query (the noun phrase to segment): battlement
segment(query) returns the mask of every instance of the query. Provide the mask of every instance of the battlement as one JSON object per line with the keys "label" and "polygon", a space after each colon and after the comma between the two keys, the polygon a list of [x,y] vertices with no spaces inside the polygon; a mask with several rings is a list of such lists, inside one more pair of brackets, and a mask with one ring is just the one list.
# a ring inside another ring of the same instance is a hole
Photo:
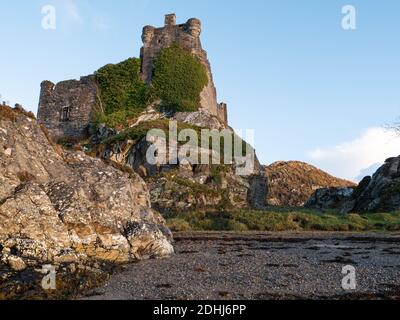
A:
{"label": "battlement", "polygon": [[[159,47],[166,47],[171,45],[171,40],[181,42],[182,38],[185,38],[184,34],[190,35],[195,38],[199,38],[201,33],[201,23],[199,19],[193,18],[189,19],[186,23],[182,24],[176,24],[176,14],[169,14],[165,16],[165,20],[164,27],[157,28],[149,25],[145,26],[142,33],[142,39],[144,46],[153,46],[154,48],[155,42],[161,46]],[[186,38],[185,40],[188,42],[186,46],[189,50],[191,46],[199,47],[199,43],[196,43],[198,39],[190,39]],[[157,41],[153,41],[155,37]]]}
{"label": "battlement", "polygon": [[149,25],[143,28],[142,36],[143,46],[141,50],[141,54],[142,66],[141,70],[143,80],[148,83],[151,82],[154,61],[163,49],[169,47],[174,43],[178,43],[186,50],[198,56],[203,63],[209,68],[206,52],[202,49],[200,41],[201,28],[201,24],[200,20],[194,18],[190,19],[184,24],[176,24],[176,18],[175,14],[169,14],[165,16],[165,23],[164,27],[157,28]]}
{"label": "battlement", "polygon": [[168,14],[166,15],[165,16],[165,24],[166,28],[168,26],[172,26],[176,25],[176,15],[174,14]]}

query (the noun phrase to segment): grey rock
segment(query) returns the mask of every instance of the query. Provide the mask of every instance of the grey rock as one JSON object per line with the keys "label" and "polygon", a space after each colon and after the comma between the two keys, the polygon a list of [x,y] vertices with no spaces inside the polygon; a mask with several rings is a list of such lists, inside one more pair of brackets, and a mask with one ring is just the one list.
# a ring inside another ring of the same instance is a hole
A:
{"label": "grey rock", "polygon": [[354,209],[355,212],[390,212],[400,210],[400,156],[387,159],[384,164],[376,172],[373,176],[364,178],[356,190],[356,195],[355,199],[356,201]]}
{"label": "grey rock", "polygon": [[347,212],[353,208],[354,204],[352,197],[354,190],[353,188],[323,188],[315,191],[314,193],[305,205],[306,208],[324,210],[332,209],[336,209],[343,213]]}
{"label": "grey rock", "polygon": [[92,126],[90,131],[91,135],[90,139],[92,143],[97,144],[98,144],[107,139],[118,134],[118,131],[114,129],[108,127],[104,124],[100,124],[96,127]]}
{"label": "grey rock", "polygon": [[391,212],[400,210],[400,156],[387,159],[384,164],[376,172],[372,177],[368,176],[363,179],[357,187],[353,189],[343,188],[320,189],[315,192],[305,206],[311,208],[334,209],[338,209],[342,212],[354,212],[358,213],[367,212]]}
{"label": "grey rock", "polygon": [[222,130],[226,128],[226,124],[222,122],[215,116],[209,113],[202,111],[196,112],[180,112],[176,113],[173,117],[174,120],[188,124],[211,129]]}
{"label": "grey rock", "polygon": [[[173,253],[173,248],[165,230],[165,222],[161,216],[151,208],[149,192],[145,183],[137,174],[123,172],[98,159],[89,157],[82,152],[65,151],[50,142],[36,121],[14,110],[15,119],[0,118],[0,248],[3,248],[0,256],[8,251],[28,264],[37,263],[71,262],[95,259],[113,262],[124,262],[151,257],[163,257]],[[134,223],[142,231],[128,236],[123,232],[127,226]]]}

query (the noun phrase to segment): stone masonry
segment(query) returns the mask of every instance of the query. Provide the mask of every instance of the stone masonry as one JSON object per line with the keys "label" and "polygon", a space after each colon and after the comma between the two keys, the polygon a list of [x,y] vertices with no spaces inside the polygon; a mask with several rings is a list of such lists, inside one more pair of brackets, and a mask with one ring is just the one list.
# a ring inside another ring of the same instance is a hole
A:
{"label": "stone masonry", "polygon": [[42,81],[41,88],[40,99],[38,113],[38,119],[39,123],[45,126],[48,130],[52,139],[56,141],[65,138],[79,139],[87,135],[92,112],[96,107],[98,92],[98,86],[93,76],[82,77],[80,80],[70,80],[61,82],[56,85],[49,81]]}
{"label": "stone masonry", "polygon": [[201,62],[205,67],[208,75],[209,81],[208,86],[204,88],[201,94],[201,108],[215,116],[222,122],[227,124],[227,107],[225,103],[217,104],[217,94],[212,75],[210,62],[208,60],[206,51],[202,49],[200,38],[201,30],[201,21],[195,18],[189,19],[185,24],[176,24],[176,18],[175,14],[169,14],[165,16],[165,26],[161,28],[156,28],[152,26],[144,26],[142,35],[143,45],[141,49],[141,57],[142,65],[141,69],[142,77],[145,82],[150,83],[152,78],[154,61],[163,49],[169,47],[174,43],[178,43],[185,49],[198,57]]}

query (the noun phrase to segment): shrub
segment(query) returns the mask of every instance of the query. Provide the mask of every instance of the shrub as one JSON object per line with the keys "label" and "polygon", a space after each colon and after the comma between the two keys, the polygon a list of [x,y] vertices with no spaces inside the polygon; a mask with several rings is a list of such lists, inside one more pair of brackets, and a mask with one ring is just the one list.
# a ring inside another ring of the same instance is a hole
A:
{"label": "shrub", "polygon": [[101,107],[94,120],[104,122],[108,125],[114,127],[124,122],[129,115],[131,117],[140,113],[144,110],[150,98],[149,90],[140,77],[140,59],[135,58],[131,58],[117,64],[109,64],[98,70],[95,74],[100,90],[99,104]]}
{"label": "shrub", "polygon": [[116,111],[110,114],[100,113],[102,112],[97,112],[93,115],[93,119],[92,120],[94,124],[105,124],[108,128],[122,129],[128,126],[129,124],[129,120],[135,118],[141,113],[137,110],[119,110],[121,111]]}
{"label": "shrub", "polygon": [[16,119],[16,114],[15,110],[14,110],[8,106],[4,105],[0,105],[0,120],[3,119],[13,121],[17,120]]}
{"label": "shrub", "polygon": [[172,232],[179,232],[190,231],[192,230],[190,224],[186,221],[182,219],[176,218],[170,220],[168,225]]}
{"label": "shrub", "polygon": [[200,95],[202,90],[208,83],[208,78],[206,70],[198,58],[189,53],[177,44],[175,44],[170,47],[163,50],[155,62],[152,82],[155,96],[162,99],[164,108],[169,111],[174,111],[189,112],[198,110],[200,103]]}

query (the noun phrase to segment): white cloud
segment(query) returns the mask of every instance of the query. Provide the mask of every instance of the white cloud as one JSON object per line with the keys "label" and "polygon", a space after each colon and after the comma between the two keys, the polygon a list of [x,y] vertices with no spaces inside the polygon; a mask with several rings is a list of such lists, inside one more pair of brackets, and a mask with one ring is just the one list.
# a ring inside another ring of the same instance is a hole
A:
{"label": "white cloud", "polygon": [[351,141],[341,143],[335,146],[330,146],[314,150],[308,153],[311,159],[313,164],[330,173],[339,177],[357,181],[357,178],[363,170],[379,163],[383,163],[386,158],[400,155],[400,138],[392,131],[382,128],[369,128],[359,137]]}

